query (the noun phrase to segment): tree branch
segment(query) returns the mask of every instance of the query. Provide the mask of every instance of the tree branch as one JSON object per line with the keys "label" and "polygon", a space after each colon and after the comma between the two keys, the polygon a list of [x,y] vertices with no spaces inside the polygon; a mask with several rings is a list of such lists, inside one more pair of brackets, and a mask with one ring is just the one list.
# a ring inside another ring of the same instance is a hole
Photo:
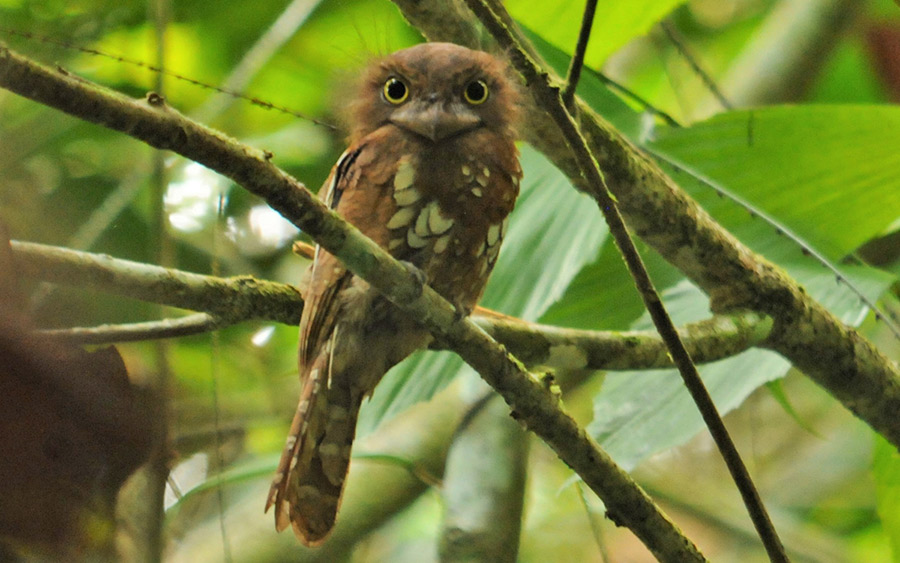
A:
{"label": "tree branch", "polygon": [[662,302],[625,225],[614,196],[610,193],[602,172],[573,116],[561,96],[559,90],[525,52],[506,26],[484,0],[466,0],[469,6],[502,47],[506,48],[514,66],[523,75],[534,100],[543,113],[551,116],[574,154],[582,176],[602,211],[607,224],[651,319],[669,351],[687,389],[699,411],[743,499],[748,512],[772,561],[788,561],[784,548],[746,467],[697,369]]}
{"label": "tree branch", "polygon": [[586,0],[585,7],[578,38],[568,71],[565,83],[565,87],[561,94],[562,101],[567,108],[572,110],[574,101],[575,94],[583,66],[588,43],[593,25],[594,16],[597,4],[597,0]]}
{"label": "tree branch", "polygon": [[[674,183],[653,161],[576,96],[576,121],[604,172],[605,179],[631,229],[710,296],[714,313],[749,309],[774,319],[773,330],[761,346],[778,352],[833,395],[841,403],[899,448],[900,442],[900,370],[871,343],[808,296],[804,290],[780,268],[750,250],[719,225]],[[468,39],[479,24],[472,15],[461,11],[462,0],[393,0],[412,24],[431,41],[452,41],[475,48],[486,48],[484,42],[474,43]],[[546,155],[578,188],[591,193],[566,142],[551,119],[530,102],[522,112],[530,117],[522,131],[525,139]],[[428,18],[438,5],[447,9],[441,21]],[[447,22],[448,14],[459,14],[459,20]],[[540,71],[549,74],[544,64]]]}
{"label": "tree branch", "polygon": [[36,331],[38,335],[54,340],[83,345],[88,344],[103,344],[140,341],[178,337],[200,334],[220,329],[232,323],[206,313],[197,313],[183,317],[162,319],[157,321],[111,325],[107,324],[94,327],[79,327],[63,329],[40,330]]}
{"label": "tree branch", "polygon": [[202,275],[95,254],[33,243],[12,241],[11,245],[19,273],[29,277],[59,284],[83,286],[150,302],[212,314],[224,322],[257,319],[266,319],[293,325],[298,325],[302,308],[302,299],[298,291],[291,286],[257,279],[250,276],[224,278]]}
{"label": "tree branch", "polygon": [[172,150],[220,173],[259,196],[343,262],[351,272],[363,278],[395,304],[452,345],[455,352],[480,373],[483,378],[502,395],[520,421],[545,440],[605,503],[612,519],[630,527],[655,555],[663,560],[698,561],[705,560],[691,541],[659,510],[637,484],[560,408],[558,397],[548,389],[549,383],[526,371],[520,363],[467,318],[459,319],[454,307],[428,286],[423,286],[408,269],[325,206],[301,184],[269,162],[270,155],[244,145],[189,120],[167,106],[161,97],[151,92],[145,101],[136,101],[34,63],[4,48],[0,48],[0,85],[16,93],[75,116],[133,136],[157,148]]}
{"label": "tree branch", "polygon": [[[42,331],[46,335],[84,344],[96,344],[138,339],[161,338],[207,331],[248,320],[272,321],[297,326],[304,302],[298,290],[289,285],[247,277],[222,278],[143,264],[107,256],[32,243],[11,241],[13,256],[20,273],[35,279],[99,290],[146,301],[201,312],[181,319],[100,327]],[[476,308],[472,320],[527,365],[554,369],[633,370],[672,367],[672,362],[657,331],[596,331],[569,329],[526,322],[510,317],[500,316]],[[754,313],[745,312],[719,316],[683,326],[679,330],[693,358],[699,363],[707,363],[736,355],[762,342],[772,327],[771,321]],[[439,341],[432,346],[436,349],[446,349],[447,345]]]}
{"label": "tree branch", "polygon": [[483,402],[476,403],[456,432],[447,454],[442,490],[444,512],[438,548],[441,562],[483,561],[515,563],[517,557],[521,530],[528,447],[528,436],[508,415],[507,408],[494,393],[489,393]]}

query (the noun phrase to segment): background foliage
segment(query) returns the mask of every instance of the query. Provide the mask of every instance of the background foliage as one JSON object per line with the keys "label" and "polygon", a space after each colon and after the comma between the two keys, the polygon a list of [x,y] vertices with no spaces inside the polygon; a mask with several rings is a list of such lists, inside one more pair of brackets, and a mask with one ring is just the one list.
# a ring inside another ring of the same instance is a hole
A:
{"label": "background foliage", "polygon": [[[710,102],[707,88],[657,27],[665,17],[728,95],[748,56],[756,51],[783,2],[754,0],[602,2],[579,94],[631,138],[660,158],[683,187],[740,240],[788,270],[809,293],[896,358],[900,347],[849,286],[809,254],[820,256],[872,302],[896,313],[900,249],[900,110],[889,104],[900,96],[900,10],[887,0],[848,3],[852,16],[818,42],[795,72],[814,76],[807,87],[754,103],[800,102],[724,113]],[[0,95],[0,217],[17,239],[81,248],[140,261],[159,263],[160,224],[166,224],[168,265],[191,271],[246,274],[295,284],[306,264],[289,250],[297,233],[257,200],[196,165],[167,156],[165,193],[154,192],[151,150],[132,140],[7,95]],[[297,549],[292,537],[276,536],[261,512],[265,489],[296,404],[296,328],[248,323],[218,333],[169,341],[162,357],[153,343],[120,346],[133,377],[151,380],[163,360],[172,375],[171,403],[176,454],[174,477],[183,496],[167,500],[168,558],[221,560],[224,536],[235,559],[279,558]],[[802,561],[886,561],[900,554],[898,453],[772,352],[752,351],[704,368],[703,375],[728,421],[793,557]],[[600,374],[567,374],[566,404],[620,463],[629,467],[712,559],[748,561],[763,556],[694,408],[671,371]],[[523,145],[523,193],[483,305],[525,319],[578,328],[624,329],[649,326],[597,210],[537,152]],[[308,2],[309,18],[287,26],[286,41],[242,72],[247,94],[335,124],[354,72],[368,60],[421,40],[389,2],[379,0]],[[157,88],[158,75],[136,66],[9,33],[22,31],[143,61],[155,61],[157,32],[143,2],[1,0],[2,39],[19,51],[136,96]],[[530,451],[520,560],[641,560],[649,557],[629,534],[613,528],[548,449],[537,443]],[[165,77],[163,90],[171,105],[274,155],[276,163],[312,187],[319,185],[344,147],[341,132]],[[221,86],[285,9],[284,1],[221,3],[196,0],[171,3],[163,64],[171,72]],[[408,408],[457,380],[449,393],[472,397],[481,389],[474,375],[449,353],[419,353],[389,374],[365,409],[359,431],[376,439],[383,421],[402,423]],[[422,561],[423,553],[435,558],[442,503],[439,489],[427,488],[354,546],[353,560]],[[152,319],[175,311],[75,289],[36,287],[34,308],[41,326],[81,326]],[[546,60],[565,69],[581,16],[580,3],[514,1],[508,8],[531,33]],[[647,248],[641,248],[679,324],[709,316],[705,297]],[[606,87],[596,71],[602,69],[682,124],[674,127]],[[225,481],[223,518],[213,486],[220,472]],[[227,435],[220,456],[213,455],[215,426]]]}

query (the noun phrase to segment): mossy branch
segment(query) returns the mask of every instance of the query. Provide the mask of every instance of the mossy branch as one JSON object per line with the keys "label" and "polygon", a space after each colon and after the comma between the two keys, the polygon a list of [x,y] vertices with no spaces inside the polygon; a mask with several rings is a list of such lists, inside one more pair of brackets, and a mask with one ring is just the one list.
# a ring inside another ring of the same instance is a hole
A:
{"label": "mossy branch", "polygon": [[[245,321],[270,321],[294,326],[298,324],[303,305],[300,292],[290,285],[243,276],[226,278],[198,274],[91,253],[33,243],[11,241],[11,248],[19,273],[34,279],[99,291],[198,312],[181,318],[122,325],[42,331],[46,336],[86,344],[94,344],[173,337],[206,332]],[[672,362],[661,339],[655,331],[597,331],[570,329],[526,322],[476,308],[472,320],[527,365],[553,369],[634,370],[672,367]],[[771,321],[754,313],[734,313],[686,325],[678,329],[696,362],[708,363],[736,355],[764,341],[771,327]],[[448,346],[439,340],[433,347],[444,350]]]}

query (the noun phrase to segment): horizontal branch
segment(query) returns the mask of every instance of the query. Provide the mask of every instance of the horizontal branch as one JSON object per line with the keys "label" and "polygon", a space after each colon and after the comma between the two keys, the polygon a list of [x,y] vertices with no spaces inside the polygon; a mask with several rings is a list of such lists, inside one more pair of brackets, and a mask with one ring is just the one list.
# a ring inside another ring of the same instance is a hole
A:
{"label": "horizontal branch", "polygon": [[26,242],[12,241],[11,245],[20,275],[60,284],[80,286],[183,309],[208,313],[217,317],[227,324],[229,319],[240,320],[265,319],[294,325],[298,324],[302,310],[302,299],[298,290],[289,285],[266,281],[247,276],[225,278],[196,274],[97,254]]}
{"label": "horizontal branch", "polygon": [[[146,301],[201,312],[181,319],[88,328],[42,331],[46,335],[74,342],[95,344],[178,336],[213,330],[245,320],[264,320],[296,326],[304,303],[298,290],[289,285],[247,277],[223,278],[138,263],[108,256],[33,243],[12,241],[13,256],[22,274],[35,279],[102,291]],[[476,308],[472,320],[528,366],[540,366],[553,369],[632,370],[672,367],[672,361],[656,331],[595,331],[570,329],[531,323]],[[732,315],[719,315],[700,322],[688,324],[679,329],[692,356],[698,363],[707,363],[736,355],[762,342],[771,330],[771,321],[754,313],[737,313]],[[448,347],[439,341],[433,347],[442,350]]]}
{"label": "horizontal branch", "polygon": [[270,154],[242,145],[226,136],[191,121],[169,107],[159,95],[150,93],[145,101],[137,101],[35,63],[0,46],[0,86],[48,106],[132,136],[159,149],[172,150],[227,177],[258,196],[338,258],[353,272],[444,340],[502,396],[522,423],[545,440],[604,502],[613,519],[630,527],[654,553],[667,560],[692,561],[704,560],[698,550],[659,509],[625,471],[621,469],[573,419],[561,410],[558,396],[549,388],[549,383],[531,373],[468,318],[460,318],[453,306],[387,253],[319,201],[304,186],[269,162]]}
{"label": "horizontal branch", "polygon": [[[489,334],[504,345],[527,365],[559,369],[616,370],[635,370],[671,368],[673,363],[664,343],[656,331],[600,331],[569,329],[553,326],[475,316],[474,320]],[[709,319],[685,325],[678,330],[692,358],[699,364],[712,362],[734,356],[757,345],[767,337],[772,325],[771,320],[751,312],[717,315]]]}
{"label": "horizontal branch", "polygon": [[205,333],[220,329],[233,323],[205,313],[197,313],[179,318],[169,318],[153,321],[122,324],[106,324],[94,327],[79,327],[63,329],[36,330],[38,335],[52,340],[66,342],[79,345],[121,343],[188,336]]}

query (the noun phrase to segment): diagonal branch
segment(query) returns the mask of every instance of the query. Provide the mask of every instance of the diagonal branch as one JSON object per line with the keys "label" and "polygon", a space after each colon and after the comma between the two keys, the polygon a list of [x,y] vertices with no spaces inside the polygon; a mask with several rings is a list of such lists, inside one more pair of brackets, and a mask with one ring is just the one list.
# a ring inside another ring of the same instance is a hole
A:
{"label": "diagonal branch", "polygon": [[75,116],[130,135],[157,148],[171,150],[219,172],[260,197],[342,261],[351,270],[446,341],[502,395],[520,421],[546,441],[604,501],[613,519],[630,527],[655,555],[663,560],[698,561],[705,559],[694,546],[633,481],[560,406],[558,398],[552,391],[552,383],[531,373],[468,318],[459,319],[453,307],[429,286],[423,286],[409,270],[319,201],[304,186],[269,162],[270,155],[244,145],[189,120],[167,106],[160,96],[151,92],[145,101],[136,101],[34,63],[4,48],[0,48],[0,86],[16,93]]}
{"label": "diagonal branch", "polygon": [[[710,296],[714,312],[749,309],[774,318],[773,331],[761,345],[781,354],[897,447],[900,439],[900,369],[858,332],[848,327],[813,299],[784,271],[753,252],[716,223],[647,156],[583,102],[576,97],[576,119],[632,232],[650,245]],[[478,24],[475,17],[462,11],[463,0],[393,0],[412,24],[431,41],[451,41],[477,48],[485,48],[484,42],[476,43],[470,40]],[[565,141],[551,119],[530,104],[523,112],[530,117],[522,134],[579,187],[591,194]],[[442,19],[434,18],[435,4],[446,8]],[[448,21],[453,13],[459,18]]]}
{"label": "diagonal branch", "polygon": [[512,63],[523,76],[537,105],[552,117],[570,147],[589,189],[596,199],[652,321],[665,342],[683,380],[731,474],[769,556],[772,561],[788,561],[783,546],[744,463],[717,409],[657,292],[625,226],[614,197],[609,191],[605,179],[578,126],[556,87],[519,45],[518,41],[491,8],[481,0],[466,0],[469,6],[502,47],[507,49]]}

